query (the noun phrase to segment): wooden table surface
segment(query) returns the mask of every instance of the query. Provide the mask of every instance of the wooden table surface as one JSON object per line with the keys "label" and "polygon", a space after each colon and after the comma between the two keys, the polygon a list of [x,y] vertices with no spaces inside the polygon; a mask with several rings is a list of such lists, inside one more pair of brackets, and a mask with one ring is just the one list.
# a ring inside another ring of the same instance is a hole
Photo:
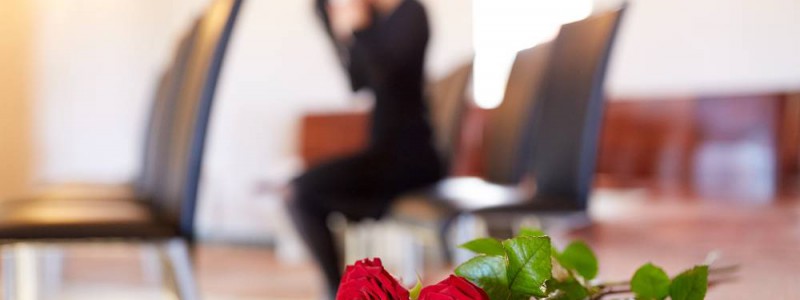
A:
{"label": "wooden table surface", "polygon": [[790,199],[758,204],[752,204],[745,201],[717,201],[682,198],[655,198],[643,193],[596,197],[591,210],[596,223],[590,228],[570,234],[568,238],[584,239],[596,250],[600,264],[600,279],[605,280],[624,280],[629,278],[642,263],[651,262],[663,266],[668,273],[673,275],[695,264],[702,263],[709,252],[718,251],[722,256],[718,261],[718,265],[740,264],[737,280],[720,285],[710,290],[706,299],[800,299],[800,206],[797,201]]}

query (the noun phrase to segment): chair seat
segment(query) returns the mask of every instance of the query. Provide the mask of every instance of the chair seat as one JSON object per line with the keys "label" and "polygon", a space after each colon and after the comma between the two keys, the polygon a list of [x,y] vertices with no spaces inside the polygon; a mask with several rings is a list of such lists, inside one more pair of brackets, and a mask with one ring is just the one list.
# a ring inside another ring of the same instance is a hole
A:
{"label": "chair seat", "polygon": [[515,186],[502,185],[491,183],[477,177],[454,177],[445,179],[426,189],[403,196],[397,199],[390,210],[390,216],[397,219],[419,223],[437,223],[463,212],[477,211],[495,207],[504,207],[522,204],[527,197]]}
{"label": "chair seat", "polygon": [[389,215],[393,218],[407,222],[432,224],[445,222],[461,213],[477,213],[481,214],[496,213],[547,214],[559,214],[585,211],[585,207],[576,207],[574,199],[544,197],[516,186],[496,184],[474,177],[455,177],[445,179],[426,189],[403,196],[397,199],[389,211]]}
{"label": "chair seat", "polygon": [[151,238],[170,237],[176,234],[174,229],[157,219],[150,207],[137,201],[125,201],[95,198],[91,199],[66,198],[55,200],[12,201],[0,203],[0,239],[72,239],[95,238]]}
{"label": "chair seat", "polygon": [[28,198],[33,199],[82,199],[135,200],[137,196],[132,186],[128,184],[105,184],[83,183],[68,183],[64,184],[59,184],[38,189]]}

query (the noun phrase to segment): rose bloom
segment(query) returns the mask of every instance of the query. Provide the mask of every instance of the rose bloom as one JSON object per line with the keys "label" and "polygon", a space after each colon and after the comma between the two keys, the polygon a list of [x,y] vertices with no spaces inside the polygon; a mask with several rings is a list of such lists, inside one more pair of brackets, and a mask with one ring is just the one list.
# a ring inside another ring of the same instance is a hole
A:
{"label": "rose bloom", "polygon": [[365,259],[357,262],[351,266],[347,266],[345,273],[340,283],[337,295],[335,300],[370,300],[374,299],[387,300],[409,300],[409,292],[390,274],[385,270],[380,259],[376,258],[373,260]]}
{"label": "rose bloom", "polygon": [[484,290],[465,279],[451,274],[450,277],[434,285],[423,288],[418,299],[419,300],[489,300],[488,296]]}

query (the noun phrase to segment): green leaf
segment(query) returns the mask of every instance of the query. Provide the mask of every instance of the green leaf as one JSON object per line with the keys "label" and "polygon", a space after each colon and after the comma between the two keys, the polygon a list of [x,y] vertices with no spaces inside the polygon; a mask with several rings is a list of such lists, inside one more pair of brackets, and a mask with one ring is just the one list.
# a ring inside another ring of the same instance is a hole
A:
{"label": "green leaf", "polygon": [[478,254],[495,255],[502,256],[505,254],[502,243],[496,239],[490,238],[483,238],[479,239],[476,239],[461,245],[460,248],[466,249]]}
{"label": "green leaf", "polygon": [[518,236],[522,237],[523,236],[534,237],[538,237],[547,236],[545,232],[540,229],[528,228],[521,228],[518,234]]}
{"label": "green leaf", "polygon": [[585,279],[588,280],[595,278],[598,272],[598,262],[595,255],[588,245],[581,241],[576,241],[569,244],[557,257],[558,262],[565,268],[576,271],[579,274]]}
{"label": "green leaf", "polygon": [[417,300],[419,297],[422,287],[422,281],[418,274],[416,285],[409,291],[409,295],[411,300]]}
{"label": "green leaf", "polygon": [[674,278],[670,287],[670,296],[672,300],[701,300],[705,297],[708,285],[708,266],[697,266],[692,269],[684,272]]}
{"label": "green leaf", "polygon": [[519,237],[502,242],[509,262],[507,273],[510,291],[527,295],[536,296],[545,296],[546,292],[544,285],[545,282],[552,277],[551,272],[552,268],[551,259],[551,245],[549,237]]}
{"label": "green leaf", "polygon": [[483,289],[487,294],[491,300],[527,300],[531,297],[511,292],[509,288],[506,267],[506,263],[504,257],[496,256],[478,256],[464,263],[455,269],[455,274],[465,278]]}
{"label": "green leaf", "polygon": [[652,264],[648,263],[639,268],[632,277],[631,282],[631,288],[637,299],[644,300],[661,300],[667,297],[670,292],[670,279],[663,269]]}
{"label": "green leaf", "polygon": [[563,282],[553,282],[552,286],[555,290],[560,291],[556,296],[548,299],[559,300],[583,300],[587,298],[589,294],[586,288],[574,279]]}

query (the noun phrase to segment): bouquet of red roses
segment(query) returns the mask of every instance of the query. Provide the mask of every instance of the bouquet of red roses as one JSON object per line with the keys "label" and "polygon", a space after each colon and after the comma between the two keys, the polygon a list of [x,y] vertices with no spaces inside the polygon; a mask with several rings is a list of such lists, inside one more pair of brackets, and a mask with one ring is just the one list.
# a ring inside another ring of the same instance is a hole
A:
{"label": "bouquet of red roses", "polygon": [[395,278],[384,269],[380,259],[376,258],[372,260],[366,259],[357,262],[353,265],[347,267],[343,278],[340,284],[336,300],[370,300],[374,299],[389,300],[463,300],[468,299],[489,300],[488,295],[480,288],[463,278],[454,275],[436,284],[423,288],[419,285],[411,291],[406,290]]}
{"label": "bouquet of red roses", "polygon": [[365,259],[347,267],[345,274],[340,284],[336,300],[462,300],[466,299],[485,300],[527,300],[532,299],[569,300],[602,299],[614,295],[627,294],[639,299],[701,300],[705,298],[707,287],[731,279],[730,274],[736,271],[736,267],[711,268],[707,265],[696,266],[670,278],[662,268],[650,263],[645,264],[636,271],[629,281],[606,283],[598,282],[594,279],[598,273],[598,262],[594,253],[584,242],[574,241],[560,251],[552,245],[549,237],[539,230],[522,229],[517,237],[503,241],[487,238],[474,240],[460,246],[475,253],[475,257],[457,267],[454,274],[434,285],[422,288],[420,283],[410,291],[406,289],[390,274],[383,267],[380,259]]}

